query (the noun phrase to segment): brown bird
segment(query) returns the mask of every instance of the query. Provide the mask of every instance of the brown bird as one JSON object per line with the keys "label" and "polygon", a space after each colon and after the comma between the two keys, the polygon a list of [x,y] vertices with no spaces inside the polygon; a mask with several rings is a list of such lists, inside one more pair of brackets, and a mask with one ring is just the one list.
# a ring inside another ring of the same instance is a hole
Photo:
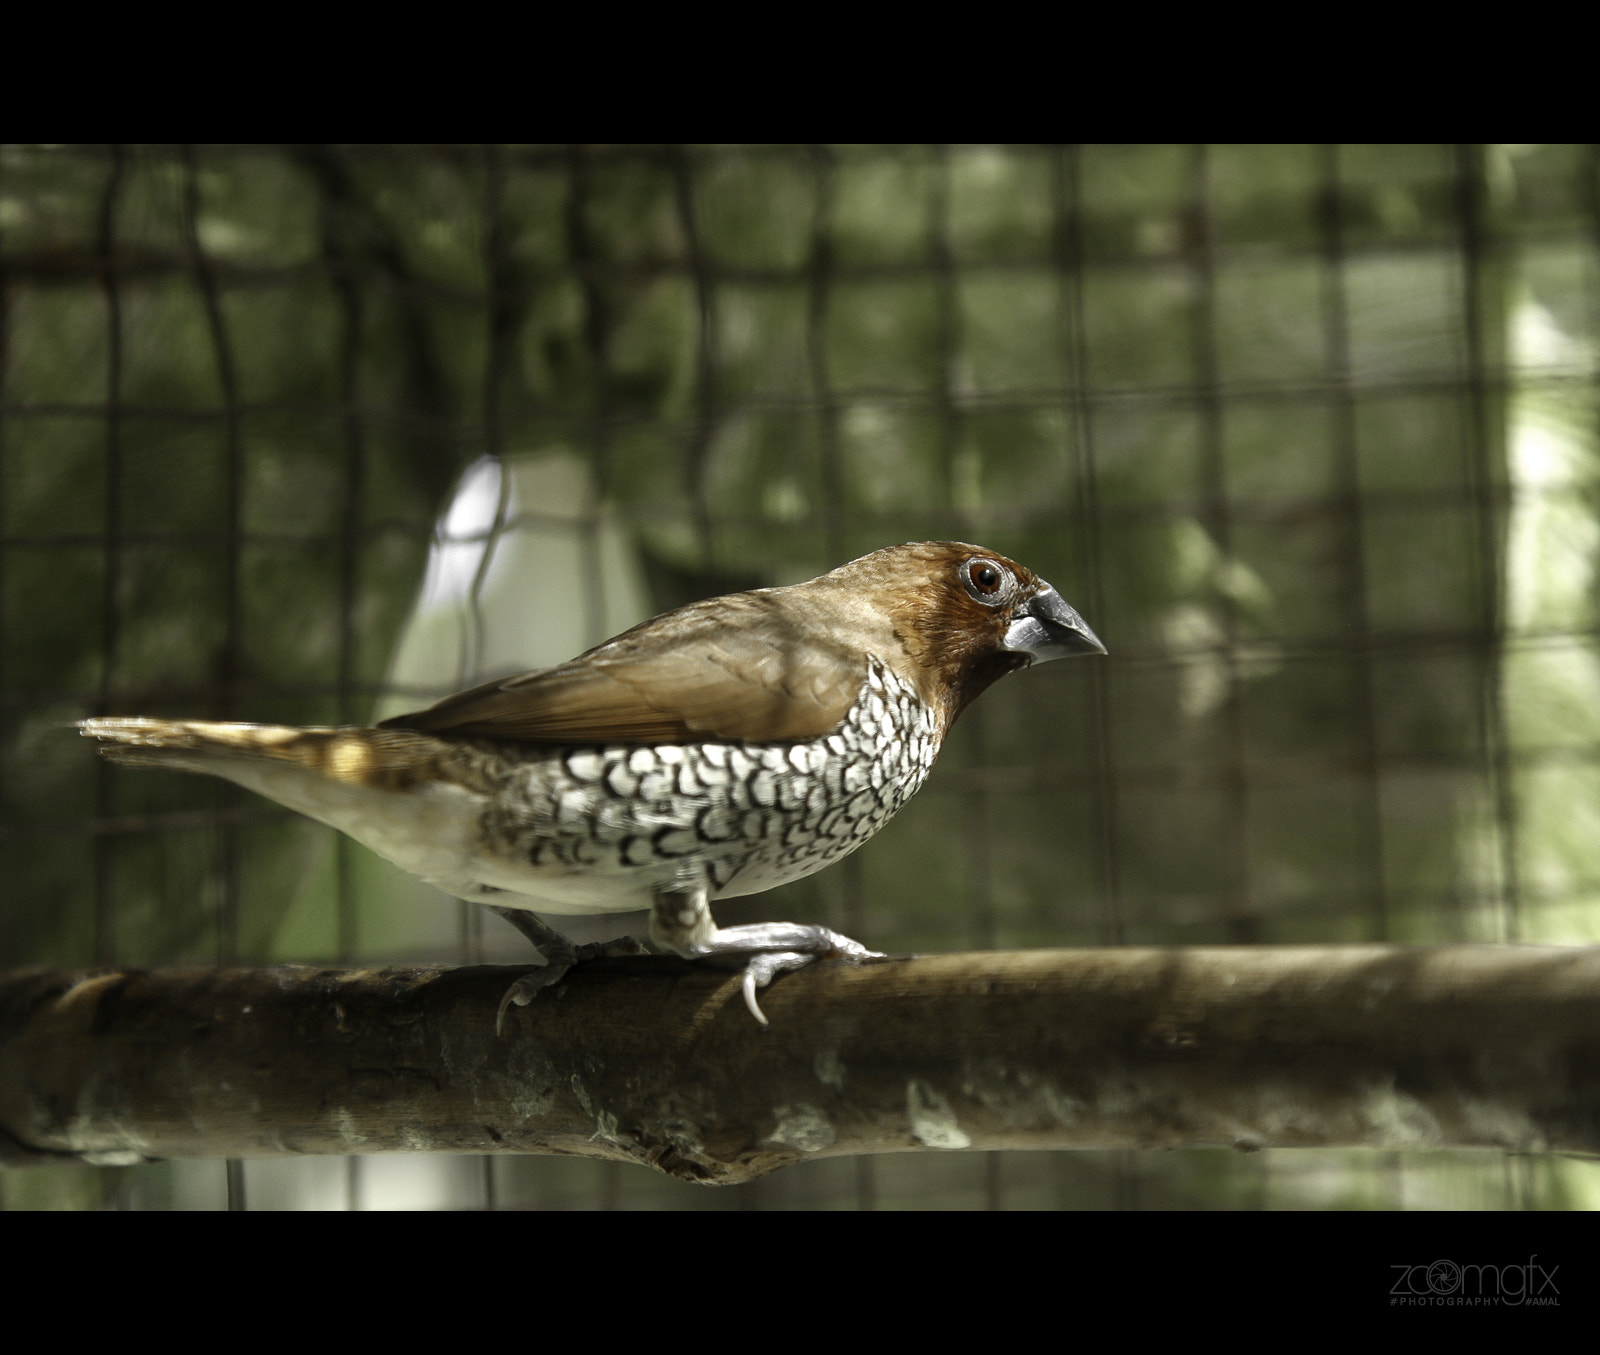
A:
{"label": "brown bird", "polygon": [[754,994],[776,975],[827,956],[866,957],[876,953],[824,927],[784,923],[716,927],[710,900],[754,894],[809,875],[863,845],[919,789],[957,715],[998,678],[1037,661],[1106,651],[1082,618],[1042,579],[1004,556],[964,543],[926,541],[880,550],[805,583],[717,597],[658,616],[556,668],[490,682],[372,728],[276,726],[137,718],[90,718],[78,726],[113,761],[217,774],[334,827],[453,896],[490,906],[535,942],[547,964],[514,985],[500,1006],[523,1005],[582,958],[643,950],[635,940],[576,947],[528,911],[567,915],[651,909],[650,939],[682,957],[742,960],[746,1005],[765,1024]]}

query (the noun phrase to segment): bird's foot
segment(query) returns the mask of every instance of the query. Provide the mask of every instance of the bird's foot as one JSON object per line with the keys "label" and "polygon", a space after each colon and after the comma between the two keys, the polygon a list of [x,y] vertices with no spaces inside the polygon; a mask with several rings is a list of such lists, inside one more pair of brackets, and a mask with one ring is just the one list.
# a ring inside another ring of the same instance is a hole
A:
{"label": "bird's foot", "polygon": [[544,989],[558,983],[574,965],[591,959],[650,954],[648,947],[636,937],[623,937],[607,941],[575,945],[528,911],[491,905],[491,910],[513,925],[534,944],[546,961],[542,967],[520,977],[508,988],[497,1009],[496,1034],[503,1034],[506,1013],[511,1006],[526,1006]]}
{"label": "bird's foot", "polygon": [[545,988],[558,982],[572,967],[576,961],[575,957],[571,959],[549,959],[543,967],[520,977],[508,987],[498,1006],[496,1016],[496,1037],[503,1035],[507,1011],[512,1006],[526,1006]]}
{"label": "bird's foot", "polygon": [[648,947],[636,938],[624,937],[610,941],[573,946],[569,944],[559,948],[549,946],[546,950],[547,963],[540,968],[523,975],[511,984],[497,1008],[496,1033],[502,1035],[507,1011],[512,1006],[527,1006],[543,990],[557,983],[576,965],[592,959],[650,954]]}
{"label": "bird's foot", "polygon": [[762,1026],[769,1024],[757,1000],[757,992],[768,985],[777,975],[797,970],[824,958],[856,960],[886,957],[841,934],[824,927],[790,923],[768,923],[716,929],[709,938],[679,952],[716,962],[743,961],[742,991],[747,1009]]}

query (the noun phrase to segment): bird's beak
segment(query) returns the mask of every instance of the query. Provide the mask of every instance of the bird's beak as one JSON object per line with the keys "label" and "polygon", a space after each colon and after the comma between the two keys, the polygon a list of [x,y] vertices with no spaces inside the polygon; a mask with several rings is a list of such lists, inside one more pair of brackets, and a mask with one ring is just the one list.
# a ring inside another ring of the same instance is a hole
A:
{"label": "bird's beak", "polygon": [[1053,588],[1047,586],[1016,609],[1002,643],[1004,649],[1025,654],[1037,662],[1084,654],[1106,654],[1107,650],[1076,610],[1066,603]]}

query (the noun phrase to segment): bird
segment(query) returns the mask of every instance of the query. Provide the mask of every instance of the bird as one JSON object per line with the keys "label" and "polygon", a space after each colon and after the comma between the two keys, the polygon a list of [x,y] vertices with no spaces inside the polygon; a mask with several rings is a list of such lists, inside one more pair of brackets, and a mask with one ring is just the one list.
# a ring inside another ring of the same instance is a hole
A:
{"label": "bird", "polygon": [[757,993],[777,976],[824,958],[882,958],[860,943],[822,926],[776,922],[720,927],[710,903],[758,893],[812,874],[861,847],[917,793],[959,713],[995,681],[1039,661],[1107,652],[1087,623],[1044,579],[999,553],[969,543],[932,540],[880,549],[806,582],[724,595],[665,612],[555,667],[491,681],[373,726],[304,727],[116,716],[85,719],[77,726],[113,762],[219,775],[337,829],[449,895],[488,906],[528,936],[546,963],[511,986],[497,1011],[497,1026],[581,961],[601,955],[646,953],[635,938],[576,946],[538,917],[650,910],[649,938],[660,951],[742,968],[744,1004],[765,1025]]}

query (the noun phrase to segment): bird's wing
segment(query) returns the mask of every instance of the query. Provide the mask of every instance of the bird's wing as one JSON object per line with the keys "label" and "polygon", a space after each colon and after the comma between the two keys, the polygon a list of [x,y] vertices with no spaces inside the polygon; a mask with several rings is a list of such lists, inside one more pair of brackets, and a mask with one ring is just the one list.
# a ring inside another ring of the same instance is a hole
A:
{"label": "bird's wing", "polygon": [[824,635],[808,635],[770,594],[740,594],[697,604],[652,620],[564,665],[485,684],[445,699],[430,709],[385,721],[382,727],[533,742],[685,743],[706,740],[810,740],[834,731],[859,696],[866,674],[866,655]]}

